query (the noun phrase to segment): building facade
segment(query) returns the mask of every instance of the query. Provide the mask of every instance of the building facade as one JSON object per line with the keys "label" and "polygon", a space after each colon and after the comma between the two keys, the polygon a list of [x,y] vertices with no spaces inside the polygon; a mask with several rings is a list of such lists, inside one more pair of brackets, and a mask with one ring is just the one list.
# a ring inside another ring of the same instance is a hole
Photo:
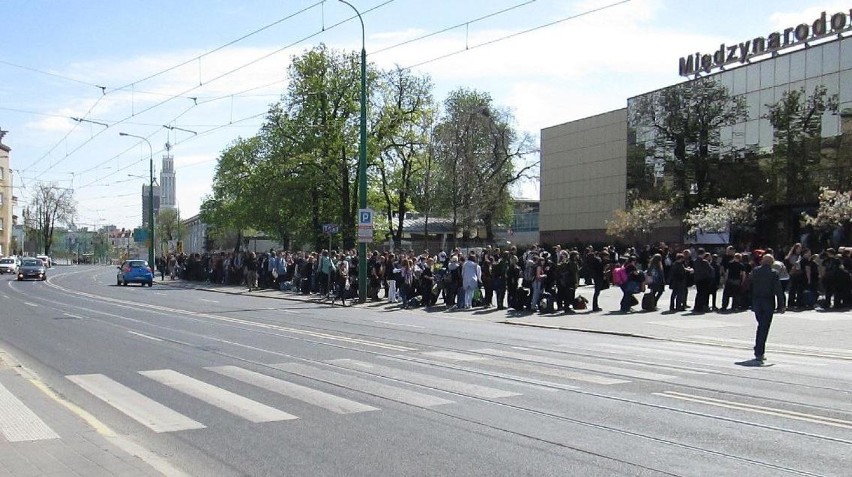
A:
{"label": "building facade", "polygon": [[[150,195],[150,185],[142,185],[142,224],[143,228],[149,228]],[[161,189],[159,185],[154,185],[153,190],[153,212],[155,220],[159,213],[161,205]]]}
{"label": "building facade", "polygon": [[170,148],[167,143],[167,152],[162,158],[162,165],[160,175],[160,207],[164,209],[176,209],[176,177],[174,167],[174,158],[170,153]]}
{"label": "building facade", "polygon": [[185,233],[183,243],[183,252],[188,254],[199,253],[204,253],[207,236],[207,225],[201,219],[200,215],[196,215],[181,222],[185,229]]}
{"label": "building facade", "polygon": [[749,193],[761,207],[763,220],[754,239],[775,246],[768,240],[795,241],[806,231],[799,218],[816,207],[820,186],[843,191],[852,190],[852,38],[852,12],[826,13],[813,21],[729,46],[723,45],[710,54],[681,57],[678,71],[690,80],[628,99],[627,108],[541,130],[542,189],[541,226],[543,243],[612,241],[604,232],[616,209],[629,208],[636,199],[669,200],[676,219],[660,229],[656,239],[678,242],[685,240],[679,218],[687,210],[723,197],[741,197]]}
{"label": "building facade", "polygon": [[7,131],[0,130],[0,256],[10,255],[14,254],[12,247],[13,242],[12,237],[12,232],[14,225],[13,205],[14,205],[12,169],[10,167],[10,156],[11,148],[1,142]]}

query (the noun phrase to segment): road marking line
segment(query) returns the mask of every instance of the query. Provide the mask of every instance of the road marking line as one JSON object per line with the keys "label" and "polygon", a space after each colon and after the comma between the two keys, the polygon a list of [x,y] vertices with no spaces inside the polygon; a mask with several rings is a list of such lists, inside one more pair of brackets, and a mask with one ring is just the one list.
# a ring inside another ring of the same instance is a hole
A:
{"label": "road marking line", "polygon": [[632,377],[642,379],[657,381],[665,381],[676,379],[676,376],[666,375],[611,366],[594,364],[571,360],[561,359],[521,353],[491,349],[481,349],[472,351],[478,353],[502,357],[541,364],[547,364],[572,368],[578,368],[593,371]]}
{"label": "road marking line", "polygon": [[210,367],[206,369],[267,390],[320,407],[339,414],[347,414],[379,410],[377,408],[307,387],[234,366],[222,366],[220,367]]}
{"label": "road marking line", "polygon": [[68,313],[63,313],[64,316],[66,316],[77,319],[83,319],[85,318],[81,316]]}
{"label": "road marking line", "polygon": [[460,382],[456,380],[437,377],[389,367],[348,359],[329,360],[329,363],[349,369],[370,372],[394,379],[462,394],[471,395],[482,398],[500,398],[520,395],[521,394],[479,385]]}
{"label": "road marking line", "polygon": [[206,426],[179,413],[101,374],[92,374],[88,375],[74,375],[65,377],[88,392],[155,432],[160,433],[205,428]]}
{"label": "road marking line", "polygon": [[38,304],[33,303],[29,302],[24,302],[25,305],[32,307],[38,307]]}
{"label": "road marking line", "polygon": [[449,351],[433,351],[429,352],[424,352],[420,354],[432,357],[454,361],[481,361],[490,360],[490,358],[481,356]]}
{"label": "road marking line", "polygon": [[374,323],[382,324],[386,324],[396,326],[408,327],[422,329],[426,329],[424,328],[426,327],[422,326],[407,324],[397,323],[385,321],[374,321]]}
{"label": "road marking line", "polygon": [[[358,344],[401,352],[408,351],[416,351],[416,349],[403,346],[382,343],[361,339],[323,333],[271,324],[252,321],[179,309],[144,303],[134,303],[134,307],[140,307],[167,313],[184,315],[199,318],[205,318],[222,322],[266,329],[330,340]],[[54,284],[51,285],[55,288],[79,296],[85,296],[103,302],[114,303],[120,306],[128,306],[125,301],[67,289]],[[156,293],[161,295],[165,293]]]}
{"label": "road marking line", "polygon": [[740,410],[752,412],[808,422],[843,428],[852,429],[852,421],[848,421],[844,420],[792,411],[723,400],[701,396],[687,394],[671,391],[667,391],[663,393],[653,393],[654,395],[710,405],[730,409]]}
{"label": "road marking line", "polygon": [[215,300],[206,299],[202,298],[200,298],[199,301],[214,303],[219,303],[219,301]]}
{"label": "road marking line", "polygon": [[60,437],[29,408],[6,388],[0,384],[0,432],[8,442],[17,442],[56,439]]}
{"label": "road marking line", "polygon": [[129,330],[128,329],[128,333],[144,338],[155,341],[161,342],[165,341],[161,339],[156,337],[151,336],[141,333]]}
{"label": "road marking line", "polygon": [[297,419],[298,417],[226,390],[195,379],[171,370],[166,369],[162,370],[139,371],[140,374],[186,394],[255,423]]}
{"label": "road marking line", "polygon": [[619,379],[583,373],[562,369],[549,368],[526,363],[519,363],[504,361],[495,361],[488,363],[502,368],[514,370],[567,379],[569,380],[587,382],[595,384],[606,385],[624,384],[631,382],[628,380]]}
{"label": "road marking line", "polygon": [[282,371],[312,379],[317,379],[321,381],[373,395],[419,407],[429,407],[453,403],[453,401],[406,389],[392,386],[378,382],[374,382],[360,377],[342,374],[327,369],[314,367],[298,363],[284,363],[271,366]]}

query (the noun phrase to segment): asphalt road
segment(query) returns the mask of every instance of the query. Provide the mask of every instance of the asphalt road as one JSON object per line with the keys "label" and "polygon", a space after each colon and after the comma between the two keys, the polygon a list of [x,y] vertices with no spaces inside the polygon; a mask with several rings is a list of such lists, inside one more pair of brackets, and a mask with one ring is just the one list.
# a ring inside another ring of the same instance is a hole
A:
{"label": "asphalt road", "polygon": [[753,368],[736,365],[745,356],[720,347],[510,326],[478,320],[464,314],[419,314],[366,307],[342,307],[207,292],[163,285],[118,287],[113,267],[80,266],[52,268],[48,282],[17,282],[0,276],[0,344],[61,397],[96,417],[100,422],[190,475],[308,475],[312,476],[521,475],[849,475],[852,451],[852,361],[772,354],[772,367]]}

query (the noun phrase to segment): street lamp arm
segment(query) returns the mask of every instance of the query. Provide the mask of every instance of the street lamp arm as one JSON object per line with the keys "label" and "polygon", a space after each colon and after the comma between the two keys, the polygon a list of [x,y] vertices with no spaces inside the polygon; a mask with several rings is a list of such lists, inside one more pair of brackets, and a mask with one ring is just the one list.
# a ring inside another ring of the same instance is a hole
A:
{"label": "street lamp arm", "polygon": [[363,20],[360,13],[357,8],[352,5],[352,4],[345,0],[337,0],[343,3],[350,7],[356,14],[360,22],[362,31],[362,50],[366,49],[365,48],[365,29]]}
{"label": "street lamp arm", "polygon": [[140,136],[123,132],[119,132],[119,136],[131,137],[143,140],[149,146],[149,178],[150,182],[149,187],[149,208],[148,212],[149,218],[149,233],[150,243],[148,257],[149,267],[155,267],[154,254],[155,244],[154,231],[154,196],[153,191],[154,187],[153,164],[153,149],[150,142],[147,138]]}

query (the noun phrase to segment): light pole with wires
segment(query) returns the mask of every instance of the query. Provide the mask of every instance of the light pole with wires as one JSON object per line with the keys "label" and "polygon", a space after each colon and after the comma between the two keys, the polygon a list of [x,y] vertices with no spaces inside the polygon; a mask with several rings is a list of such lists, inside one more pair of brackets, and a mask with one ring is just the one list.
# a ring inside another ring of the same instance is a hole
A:
{"label": "light pole with wires", "polygon": [[149,146],[149,159],[150,173],[149,177],[150,181],[149,188],[149,208],[148,212],[149,224],[149,238],[150,242],[148,256],[149,267],[153,269],[155,268],[154,255],[154,246],[155,242],[154,237],[154,197],[153,154],[153,150],[149,141],[144,137],[123,132],[119,132],[120,136],[124,136],[131,137],[143,140]]}
{"label": "light pole with wires", "polygon": [[[361,69],[360,112],[359,170],[359,209],[367,209],[367,157],[366,102],[366,65],[365,32],[363,20],[360,13],[352,4],[345,0],[338,0],[354,10],[360,21],[362,32]],[[359,303],[365,303],[367,292],[367,244],[359,238],[358,251],[358,263]]]}

